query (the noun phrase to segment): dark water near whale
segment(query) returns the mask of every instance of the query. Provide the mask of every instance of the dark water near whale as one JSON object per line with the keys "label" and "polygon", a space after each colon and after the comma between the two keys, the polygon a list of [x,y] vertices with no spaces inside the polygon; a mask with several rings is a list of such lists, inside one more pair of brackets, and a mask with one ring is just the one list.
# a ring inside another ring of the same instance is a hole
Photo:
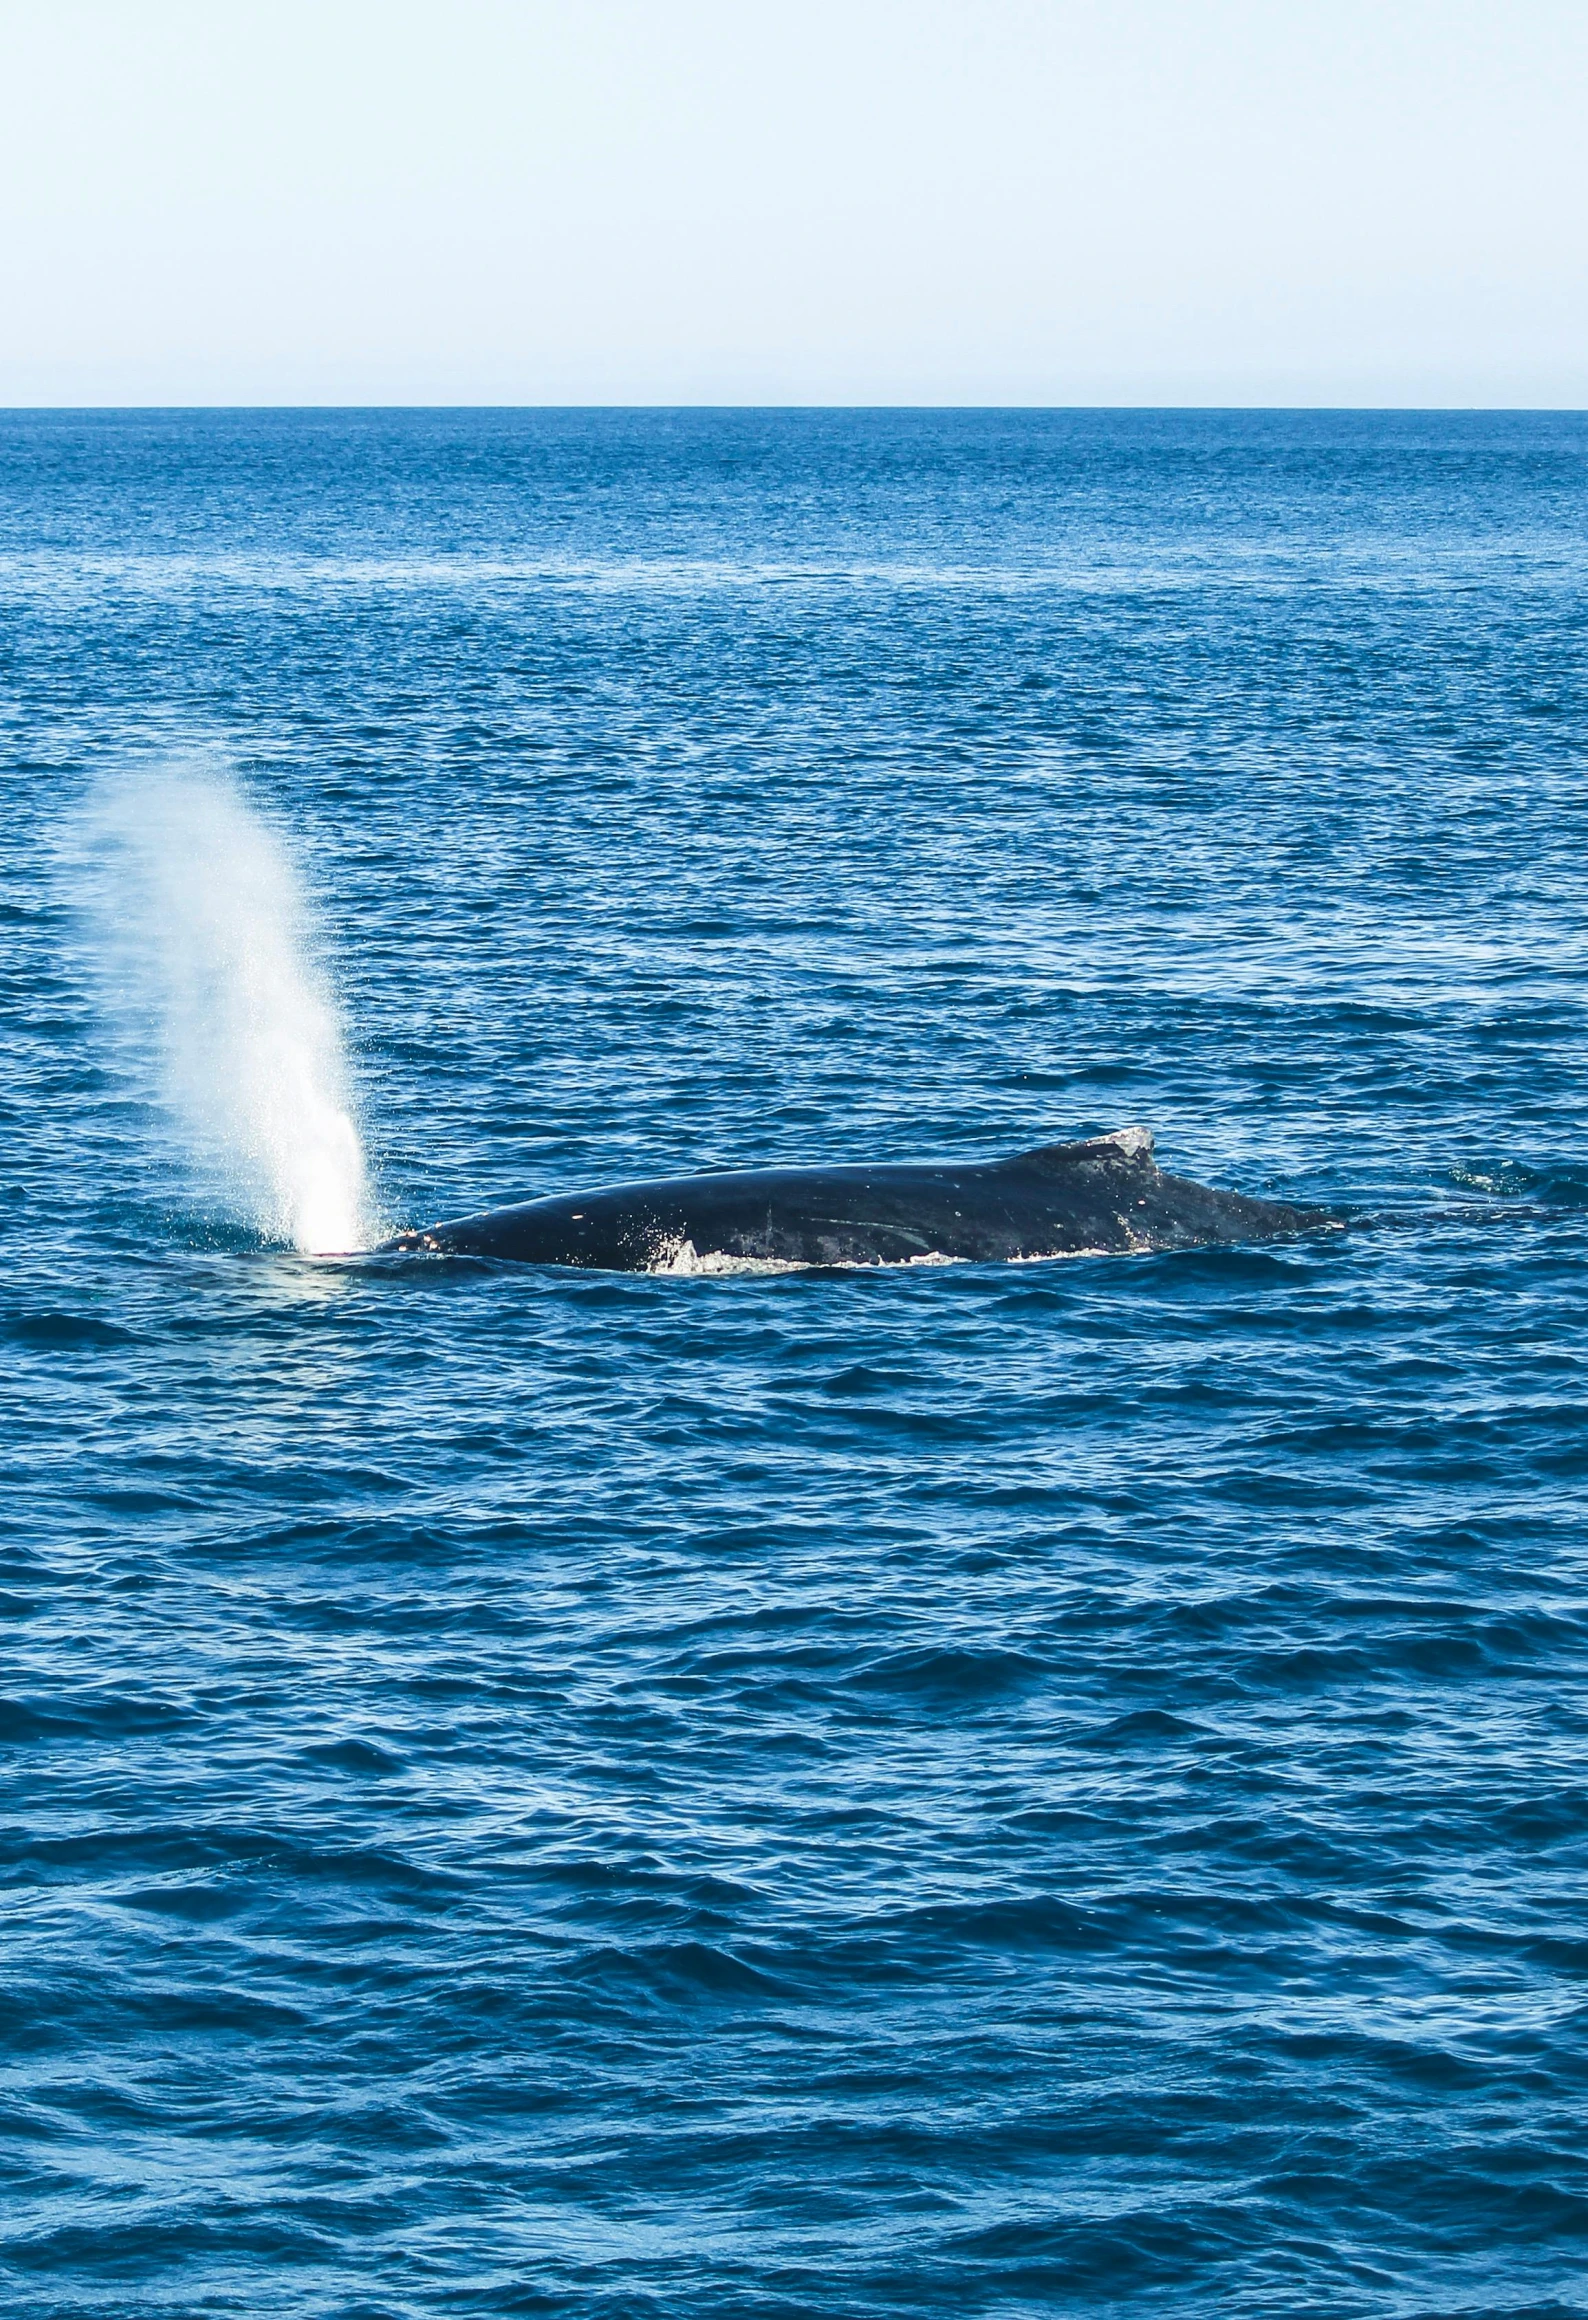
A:
{"label": "dark water near whale", "polygon": [[[5,2310],[31,2315],[1491,2314],[1588,2313],[1588,1019],[1587,420],[1553,416],[480,414],[20,415],[0,419],[4,1276],[0,1276]],[[200,1196],[103,1015],[75,836],[86,797],[195,750],[224,762],[305,867],[346,1020],[382,1213],[403,1223],[581,1183],[719,1163],[976,1154],[1146,1120],[1169,1167],[1251,1191],[1357,1207],[1355,1232],[1275,1250],[829,1277],[605,1278],[298,1257]]]}

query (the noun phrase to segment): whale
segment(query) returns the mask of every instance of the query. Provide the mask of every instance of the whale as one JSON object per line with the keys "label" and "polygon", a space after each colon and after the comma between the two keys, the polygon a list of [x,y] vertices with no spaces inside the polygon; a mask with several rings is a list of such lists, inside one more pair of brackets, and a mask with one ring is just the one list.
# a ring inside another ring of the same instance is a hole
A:
{"label": "whale", "polygon": [[1269,1241],[1339,1226],[1333,1213],[1216,1189],[1166,1172],[1157,1164],[1152,1131],[1134,1126],[1081,1140],[1041,1146],[993,1161],[773,1167],[710,1172],[533,1199],[398,1234],[377,1253],[481,1258],[523,1264],[635,1273],[826,1269],[962,1262],[987,1263],[1164,1251]]}

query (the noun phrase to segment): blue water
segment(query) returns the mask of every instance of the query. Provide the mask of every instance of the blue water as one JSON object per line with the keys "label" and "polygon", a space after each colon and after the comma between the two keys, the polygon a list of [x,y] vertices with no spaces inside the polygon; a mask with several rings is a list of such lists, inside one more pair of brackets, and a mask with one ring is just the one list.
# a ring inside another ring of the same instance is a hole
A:
{"label": "blue water", "polygon": [[[480,413],[17,415],[0,418],[3,1788],[4,2309],[19,2315],[993,2314],[1558,2315],[1588,2313],[1588,1016],[1587,419],[1572,415]],[[80,837],[86,800],[196,753],[231,776],[301,864],[340,1001],[382,1214],[396,1224],[639,1173],[790,1160],[977,1155],[1141,1120],[1169,1166],[1211,1182],[1353,1209],[1353,1232],[1279,1248],[1022,1266],[682,1281],[299,1257],[215,1205],[107,1012]]]}

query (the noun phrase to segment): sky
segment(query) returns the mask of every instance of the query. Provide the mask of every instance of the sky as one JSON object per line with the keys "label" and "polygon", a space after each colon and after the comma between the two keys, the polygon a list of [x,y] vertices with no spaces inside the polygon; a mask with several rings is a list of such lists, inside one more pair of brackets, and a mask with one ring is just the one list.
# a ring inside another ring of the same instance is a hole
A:
{"label": "sky", "polygon": [[1247,404],[1583,407],[1588,393],[1588,0],[723,0],[136,0],[0,0],[0,404]]}

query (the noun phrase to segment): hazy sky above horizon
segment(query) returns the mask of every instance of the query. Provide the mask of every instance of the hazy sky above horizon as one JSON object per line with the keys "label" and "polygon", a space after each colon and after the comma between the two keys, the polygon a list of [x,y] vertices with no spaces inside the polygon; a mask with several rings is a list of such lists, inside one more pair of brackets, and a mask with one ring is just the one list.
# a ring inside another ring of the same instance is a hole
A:
{"label": "hazy sky above horizon", "polygon": [[0,0],[0,404],[603,402],[1541,404],[1588,403],[1588,0],[854,0],[638,0],[230,1]]}

